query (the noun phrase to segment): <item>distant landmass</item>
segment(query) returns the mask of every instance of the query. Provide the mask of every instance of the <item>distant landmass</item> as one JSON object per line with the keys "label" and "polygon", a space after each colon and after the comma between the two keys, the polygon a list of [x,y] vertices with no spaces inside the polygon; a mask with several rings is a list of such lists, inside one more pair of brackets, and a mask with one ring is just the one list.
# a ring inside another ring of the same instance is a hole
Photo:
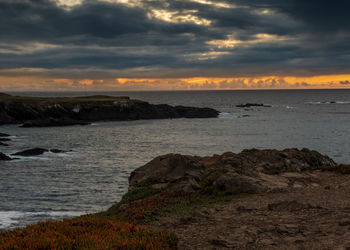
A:
{"label": "distant landmass", "polygon": [[153,119],[186,118],[210,118],[218,116],[219,111],[209,108],[203,108],[180,106],[172,106],[165,104],[151,104],[144,101],[131,99],[125,96],[117,97],[98,95],[79,97],[65,97],[53,98],[31,97],[16,96],[0,93],[0,125],[9,124],[22,124],[23,127],[40,127],[57,126],[80,125],[85,125],[95,121],[107,121]]}

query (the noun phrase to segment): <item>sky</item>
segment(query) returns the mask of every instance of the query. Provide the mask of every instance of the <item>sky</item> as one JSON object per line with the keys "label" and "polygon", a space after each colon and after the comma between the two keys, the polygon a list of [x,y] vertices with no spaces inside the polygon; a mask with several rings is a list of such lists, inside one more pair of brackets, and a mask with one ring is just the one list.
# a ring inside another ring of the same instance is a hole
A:
{"label": "sky", "polygon": [[0,0],[0,91],[82,91],[137,90],[181,90],[228,89],[350,88],[350,1],[344,0],[194,0]]}

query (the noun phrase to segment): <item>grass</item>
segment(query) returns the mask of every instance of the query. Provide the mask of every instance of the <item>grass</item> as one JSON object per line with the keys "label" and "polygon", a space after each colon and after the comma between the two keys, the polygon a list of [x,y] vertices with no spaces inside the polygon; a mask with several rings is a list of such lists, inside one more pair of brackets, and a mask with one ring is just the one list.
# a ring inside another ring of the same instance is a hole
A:
{"label": "grass", "polygon": [[158,215],[163,216],[170,216],[181,217],[193,215],[193,213],[197,211],[202,208],[209,208],[215,206],[213,205],[222,204],[243,198],[249,194],[230,194],[206,195],[194,194],[196,195],[191,195],[179,197],[170,201],[167,205],[160,209]]}
{"label": "grass", "polygon": [[108,215],[114,215],[118,213],[120,208],[123,204],[129,204],[135,201],[144,199],[151,196],[158,194],[162,192],[163,191],[159,189],[155,189],[149,186],[144,186],[146,187],[138,187],[128,191],[123,197],[121,201],[107,210],[106,213]]}
{"label": "grass", "polygon": [[[155,211],[163,205],[161,204],[166,204],[167,196],[161,193],[161,190],[154,189],[150,187],[141,187],[130,190],[123,198],[122,201],[115,205],[105,212],[59,221],[42,222],[19,229],[0,233],[0,249],[105,249],[176,249],[177,239],[175,234],[162,230],[155,230],[136,224],[149,216]],[[122,205],[127,205],[127,209],[121,209]]]}
{"label": "grass", "polygon": [[176,249],[177,237],[172,233],[160,230],[154,230],[146,227],[123,221],[114,220],[110,220],[100,216],[94,215],[88,215],[72,219],[60,221],[43,222],[28,226],[24,228],[11,231],[7,231],[0,233],[0,249]]}

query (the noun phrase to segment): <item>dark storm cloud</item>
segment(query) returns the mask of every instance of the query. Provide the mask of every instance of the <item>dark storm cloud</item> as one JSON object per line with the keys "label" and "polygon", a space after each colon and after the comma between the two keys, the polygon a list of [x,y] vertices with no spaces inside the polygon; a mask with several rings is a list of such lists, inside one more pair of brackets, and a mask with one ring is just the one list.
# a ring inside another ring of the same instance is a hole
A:
{"label": "dark storm cloud", "polygon": [[348,18],[350,6],[350,1],[344,0],[321,0],[323,1],[315,0],[286,0],[282,1],[276,0],[237,0],[242,4],[246,4],[253,7],[260,8],[267,8],[274,9],[285,14],[290,16],[295,19],[303,21],[306,25],[317,29],[317,31],[327,32],[350,31],[350,19]]}
{"label": "dark storm cloud", "polygon": [[34,1],[2,0],[0,3],[0,26],[1,30],[0,37],[3,40],[30,39],[37,40],[44,40],[74,36],[87,36],[107,38],[111,38],[125,34],[132,33],[141,33],[151,29],[152,25],[147,19],[144,12],[140,9],[130,8],[120,5],[94,2],[90,2],[68,11],[58,7],[55,3],[47,0]]}
{"label": "dark storm cloud", "polygon": [[[256,0],[219,1],[220,3],[235,4],[233,8],[183,0],[143,1],[137,6],[87,0],[67,10],[57,5],[53,0],[0,0],[0,69],[29,68],[41,68],[50,70],[61,69],[94,69],[123,71],[124,76],[142,75],[142,72],[154,69],[153,76],[165,75],[175,77],[198,76],[228,76],[270,74],[301,74],[306,75],[340,73],[349,73],[350,53],[350,22],[347,11],[350,7],[349,1]],[[176,18],[189,18],[193,21],[174,23],[150,16],[156,10],[169,11]],[[220,46],[220,41],[231,38],[240,41],[232,46]]]}

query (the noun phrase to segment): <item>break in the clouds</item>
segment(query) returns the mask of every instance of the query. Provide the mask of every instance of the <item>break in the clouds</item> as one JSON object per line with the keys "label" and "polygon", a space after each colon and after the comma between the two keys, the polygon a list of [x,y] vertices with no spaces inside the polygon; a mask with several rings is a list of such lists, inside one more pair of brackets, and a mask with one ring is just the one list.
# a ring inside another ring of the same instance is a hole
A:
{"label": "break in the clouds", "polygon": [[[134,0],[0,0],[0,77],[6,79],[13,78],[24,79],[28,77],[46,79],[70,79],[71,85],[85,79],[106,82],[119,78],[173,79],[198,77],[207,78],[235,78],[234,83],[239,86],[242,77],[257,79],[264,76],[274,76],[283,77],[292,76],[301,77],[323,75],[350,74],[350,20],[347,12],[350,8],[350,2],[343,0],[334,1],[296,0],[234,0],[230,1],[194,0],[154,0],[150,1]],[[295,87],[303,87],[302,82],[294,82]],[[343,79],[338,84],[344,86],[348,83]],[[284,82],[273,83],[268,86],[273,87]]]}

